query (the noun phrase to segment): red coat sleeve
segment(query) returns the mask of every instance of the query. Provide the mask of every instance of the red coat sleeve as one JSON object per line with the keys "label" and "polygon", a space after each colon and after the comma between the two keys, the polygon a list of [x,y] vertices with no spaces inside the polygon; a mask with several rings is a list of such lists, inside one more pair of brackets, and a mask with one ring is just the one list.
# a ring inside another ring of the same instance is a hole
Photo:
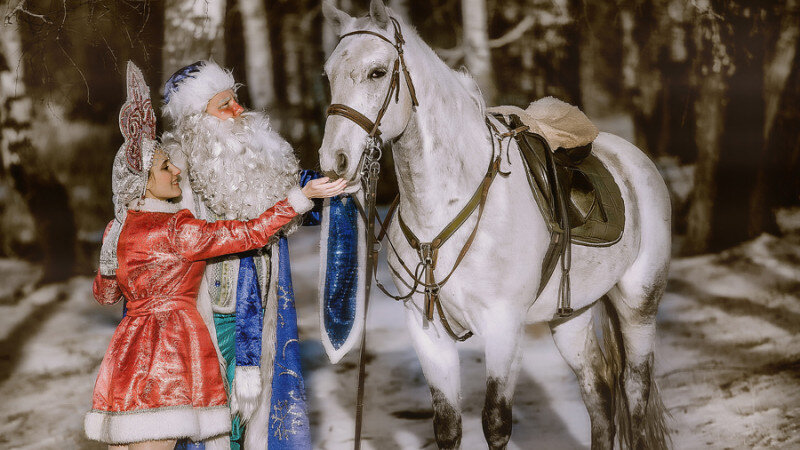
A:
{"label": "red coat sleeve", "polygon": [[[98,272],[93,283],[93,293],[96,300],[101,304],[110,305],[115,303],[122,299],[122,294],[117,281],[116,276],[102,276],[98,268]],[[107,226],[103,237],[104,241],[113,223],[113,219]]]}
{"label": "red coat sleeve", "polygon": [[209,222],[197,219],[187,210],[180,210],[171,220],[169,235],[170,241],[176,251],[188,260],[195,261],[256,249],[265,246],[273,235],[284,225],[298,214],[287,200],[282,200],[256,218],[248,221],[228,220]]}

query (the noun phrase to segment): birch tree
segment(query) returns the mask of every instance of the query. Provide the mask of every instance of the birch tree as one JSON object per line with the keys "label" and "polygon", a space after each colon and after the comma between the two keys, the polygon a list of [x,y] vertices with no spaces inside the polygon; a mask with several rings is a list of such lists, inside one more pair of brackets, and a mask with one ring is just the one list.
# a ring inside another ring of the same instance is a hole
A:
{"label": "birch tree", "polygon": [[273,61],[267,17],[267,12],[263,0],[238,0],[239,8],[241,13],[244,38],[246,74],[248,82],[247,86],[252,106],[257,109],[262,109],[274,103],[275,97],[273,66]]}
{"label": "birch tree", "polygon": [[161,85],[178,69],[199,60],[212,58],[218,63],[224,65],[225,61],[224,32],[224,24],[226,4],[226,0],[165,0],[164,7],[164,44],[162,53],[164,78]]}
{"label": "birch tree", "polygon": [[[322,45],[325,57],[327,59],[338,44],[339,38],[326,20],[322,20]],[[351,13],[353,4],[351,0],[326,0],[334,6],[343,11]]]}
{"label": "birch tree", "polygon": [[488,104],[494,104],[496,93],[496,88],[492,71],[491,56],[489,45],[487,11],[486,0],[462,0],[462,13],[464,48],[464,60],[467,68],[477,82],[482,91],[484,98]]}

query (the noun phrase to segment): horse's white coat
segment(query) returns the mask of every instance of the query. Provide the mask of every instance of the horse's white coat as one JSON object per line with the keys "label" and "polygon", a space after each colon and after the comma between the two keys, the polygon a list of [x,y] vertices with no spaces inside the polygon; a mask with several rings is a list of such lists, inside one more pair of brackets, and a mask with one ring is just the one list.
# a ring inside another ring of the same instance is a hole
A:
{"label": "horse's white coat", "polygon": [[[519,347],[524,323],[555,320],[560,269],[556,270],[540,298],[536,298],[544,255],[549,243],[549,231],[531,193],[515,142],[503,141],[503,169],[512,171],[508,177],[498,176],[490,190],[486,208],[472,247],[441,293],[441,302],[451,323],[471,330],[485,339],[487,375],[502,380],[503,396],[511,398],[519,365]],[[398,103],[392,101],[380,126],[384,140],[391,140],[400,196],[399,214],[422,242],[430,241],[454,218],[477,188],[488,167],[493,149],[480,94],[471,78],[448,68],[409,26],[401,23],[406,61],[420,104],[414,112],[408,89],[402,76]],[[592,149],[618,182],[625,204],[626,228],[619,242],[609,247],[572,246],[571,299],[577,317],[606,293],[630,314],[620,311],[624,321],[635,321],[635,313],[663,288],[670,252],[670,208],[667,190],[654,164],[637,147],[614,135],[601,133]],[[375,37],[363,34],[344,37],[324,66],[331,83],[332,103],[343,103],[374,119],[388,90],[391,67],[398,55],[394,47]],[[425,374],[431,387],[440,390],[459,412],[458,354],[454,343],[436,318],[430,325],[423,320],[423,295],[417,294],[406,304],[408,325]],[[367,134],[353,122],[340,116],[329,116],[320,153],[321,168],[358,183],[357,167]],[[436,273],[439,280],[448,274],[476,221],[476,212],[441,248]],[[327,7],[326,16],[340,26],[340,35],[357,30],[372,30],[394,40],[391,25],[384,27],[371,17],[355,19]],[[388,234],[405,263],[413,267],[419,257],[407,243],[395,219]],[[387,260],[402,275],[394,281],[402,293],[411,282],[398,263],[397,255],[390,251]],[[561,345],[583,345],[586,334],[581,331],[569,339],[562,339]],[[642,327],[644,347],[653,339],[654,327]],[[587,320],[576,320],[574,326],[587,327]],[[372,79],[376,69],[387,75]],[[559,322],[566,331],[571,322]],[[511,145],[506,159],[505,145]],[[650,322],[649,312],[642,317]]]}

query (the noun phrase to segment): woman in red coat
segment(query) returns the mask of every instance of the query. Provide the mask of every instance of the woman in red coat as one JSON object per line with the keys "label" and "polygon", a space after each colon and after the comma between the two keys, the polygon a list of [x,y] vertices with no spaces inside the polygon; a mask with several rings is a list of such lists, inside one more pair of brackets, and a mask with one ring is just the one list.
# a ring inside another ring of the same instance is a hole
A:
{"label": "woman in red coat", "polygon": [[[108,225],[104,238],[100,269],[93,285],[94,296],[101,304],[112,304],[124,297],[127,301],[127,313],[117,328],[102,362],[94,389],[92,410],[84,417],[87,437],[109,444],[113,448],[147,449],[172,448],[176,439],[187,437],[197,441],[223,436],[230,431],[230,415],[217,354],[195,302],[208,258],[265,247],[272,235],[296,216],[312,208],[310,199],[338,195],[344,188],[344,181],[329,182],[325,179],[290,191],[287,197],[253,220],[205,222],[197,219],[187,210],[180,210],[168,200],[182,195],[177,181],[180,171],[155,143],[155,121],[146,86],[138,69],[129,62],[128,73],[128,100],[120,114],[121,128],[126,139],[115,160],[112,184],[117,218]],[[225,439],[215,439],[223,447]]]}

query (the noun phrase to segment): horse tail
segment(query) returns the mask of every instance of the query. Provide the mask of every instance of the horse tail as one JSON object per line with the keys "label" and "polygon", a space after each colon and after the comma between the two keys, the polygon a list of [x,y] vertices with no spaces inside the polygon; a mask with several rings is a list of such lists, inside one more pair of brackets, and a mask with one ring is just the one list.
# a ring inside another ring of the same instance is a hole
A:
{"label": "horse tail", "polygon": [[[672,445],[666,423],[666,419],[669,413],[664,405],[654,377],[653,354],[651,353],[646,363],[645,369],[649,374],[649,389],[645,389],[648,396],[642,421],[639,425],[634,423],[628,406],[627,392],[624,385],[625,377],[626,359],[624,342],[620,325],[619,315],[608,297],[604,297],[601,302],[603,307],[597,308],[598,318],[602,325],[603,351],[605,355],[607,372],[606,377],[611,387],[615,410],[615,420],[617,431],[617,438],[620,448],[645,448],[649,450],[668,450]],[[636,439],[635,428],[639,429],[640,438]]]}

